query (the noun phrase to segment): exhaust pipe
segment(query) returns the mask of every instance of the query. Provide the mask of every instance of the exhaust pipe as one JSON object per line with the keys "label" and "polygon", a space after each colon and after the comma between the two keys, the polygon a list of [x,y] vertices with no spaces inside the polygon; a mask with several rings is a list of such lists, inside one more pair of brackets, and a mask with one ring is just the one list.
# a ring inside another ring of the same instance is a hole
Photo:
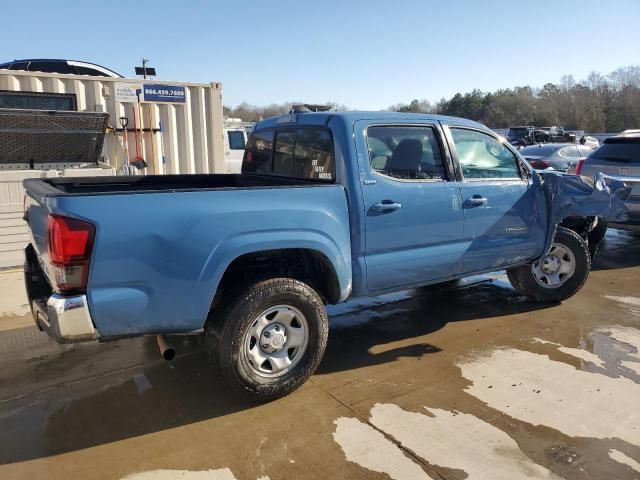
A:
{"label": "exhaust pipe", "polygon": [[175,349],[169,344],[165,335],[157,335],[156,338],[157,342],[161,355],[164,359],[168,361],[172,360],[175,356]]}

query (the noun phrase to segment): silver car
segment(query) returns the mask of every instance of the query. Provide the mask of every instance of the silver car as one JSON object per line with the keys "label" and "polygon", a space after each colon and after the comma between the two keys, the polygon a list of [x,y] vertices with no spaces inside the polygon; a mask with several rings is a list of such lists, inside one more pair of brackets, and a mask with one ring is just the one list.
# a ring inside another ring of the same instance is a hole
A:
{"label": "silver car", "polygon": [[578,164],[575,173],[585,176],[594,177],[601,172],[624,182],[633,189],[626,202],[629,212],[629,220],[623,224],[610,222],[608,226],[628,230],[640,231],[640,134],[626,134],[605,139],[603,144],[589,155],[584,161]]}
{"label": "silver car", "polygon": [[530,164],[534,168],[540,170],[552,169],[557,171],[566,172],[576,167],[579,162],[584,159],[593,152],[593,148],[585,145],[577,145],[573,143],[548,143],[529,146],[520,149],[519,152]]}

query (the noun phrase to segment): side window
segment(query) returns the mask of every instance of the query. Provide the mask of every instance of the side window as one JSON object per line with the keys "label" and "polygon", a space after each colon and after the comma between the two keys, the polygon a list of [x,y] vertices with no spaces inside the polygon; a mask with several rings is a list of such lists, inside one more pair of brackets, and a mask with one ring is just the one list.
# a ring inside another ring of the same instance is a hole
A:
{"label": "side window", "polygon": [[464,178],[468,179],[491,178],[521,178],[517,157],[511,151],[500,142],[488,134],[476,131],[457,128],[451,128],[453,141]]}
{"label": "side window", "polygon": [[228,131],[227,133],[229,145],[230,150],[245,150],[245,141],[244,132],[240,131]]}
{"label": "side window", "polygon": [[103,77],[108,75],[98,70],[88,67],[76,65],[69,67],[73,70],[71,71],[75,70],[75,73],[81,75],[99,76]]}
{"label": "side window", "polygon": [[445,170],[443,160],[434,130],[430,127],[398,126],[372,126],[367,129],[367,139],[369,154],[369,161],[372,169],[380,174],[399,179],[446,180]]}
{"label": "side window", "polygon": [[581,154],[581,156],[587,156],[594,151],[593,150],[591,147],[585,146],[578,146],[578,148]]}
{"label": "side window", "polygon": [[252,134],[249,139],[245,151],[242,166],[242,173],[271,173],[272,169],[272,152],[274,131],[265,131]]}
{"label": "side window", "polygon": [[75,73],[66,61],[38,61],[34,62],[32,61],[29,65],[29,71],[38,71],[48,73],[71,74]]}
{"label": "side window", "polygon": [[25,72],[28,68],[28,62],[16,62],[18,63],[13,63],[9,68],[12,70],[25,70]]}

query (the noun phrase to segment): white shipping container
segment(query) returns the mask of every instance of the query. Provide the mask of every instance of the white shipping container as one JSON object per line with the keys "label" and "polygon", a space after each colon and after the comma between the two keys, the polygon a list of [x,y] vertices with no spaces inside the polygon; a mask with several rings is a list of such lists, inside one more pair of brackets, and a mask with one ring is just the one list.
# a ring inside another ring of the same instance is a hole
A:
{"label": "white shipping container", "polygon": [[[30,92],[62,93],[76,95],[77,111],[109,112],[109,125],[115,128],[107,133],[103,149],[103,161],[116,169],[120,167],[125,159],[124,137],[119,120],[122,116],[128,118],[127,147],[131,160],[136,156],[135,134],[133,130],[134,110],[138,129],[148,129],[139,134],[139,152],[147,162],[146,174],[225,173],[223,130],[222,85],[218,82],[197,83],[101,77],[7,70],[0,70],[0,90]],[[184,103],[119,101],[116,94],[116,83],[120,87],[140,87],[145,84],[184,87]],[[162,144],[163,142],[166,164],[162,164]],[[163,133],[157,132],[162,121]]]}
{"label": "white shipping container", "polygon": [[[54,163],[39,164],[31,171],[26,164],[0,165],[0,268],[19,266],[23,263],[23,249],[28,240],[28,228],[22,219],[23,183],[24,178],[39,178],[55,176],[81,176],[110,175],[125,163],[125,151],[128,150],[130,161],[136,156],[136,147],[133,117],[135,112],[137,128],[144,130],[138,133],[138,149],[148,165],[140,174],[164,174],[225,173],[223,127],[222,88],[220,83],[194,83],[101,77],[6,70],[0,70],[0,91],[70,94],[75,96],[78,111],[105,112],[109,113],[109,129],[105,137],[100,160],[113,168],[72,168],[78,165]],[[126,99],[126,92],[146,84],[179,88],[180,93],[184,88],[184,102],[137,102],[136,97]],[[120,122],[121,117],[128,118],[126,146]],[[163,132],[158,131],[161,121]]]}

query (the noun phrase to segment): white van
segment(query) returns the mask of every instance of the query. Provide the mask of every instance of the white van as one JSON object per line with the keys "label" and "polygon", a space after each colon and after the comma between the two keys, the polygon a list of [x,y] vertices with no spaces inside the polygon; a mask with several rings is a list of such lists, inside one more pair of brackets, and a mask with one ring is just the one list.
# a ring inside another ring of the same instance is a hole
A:
{"label": "white van", "polygon": [[248,122],[243,122],[238,119],[229,119],[225,120],[224,129],[225,155],[225,173],[240,173],[244,151],[249,132],[253,124]]}

